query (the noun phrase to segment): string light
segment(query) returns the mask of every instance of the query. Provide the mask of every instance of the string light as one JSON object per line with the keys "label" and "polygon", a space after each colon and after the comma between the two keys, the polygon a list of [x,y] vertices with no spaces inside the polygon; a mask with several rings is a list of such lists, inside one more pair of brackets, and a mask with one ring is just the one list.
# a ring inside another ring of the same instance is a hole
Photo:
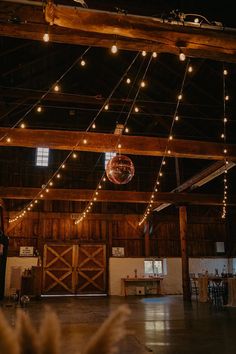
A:
{"label": "string light", "polygon": [[145,57],[147,54],[147,52],[143,50],[142,52],[142,56]]}
{"label": "string light", "polygon": [[131,83],[131,79],[129,78],[127,78],[126,81],[127,84],[130,84]]}
{"label": "string light", "polygon": [[60,90],[60,86],[57,84],[53,86],[55,87],[53,88],[55,92],[59,92]]}
{"label": "string light", "polygon": [[113,44],[111,48],[111,52],[112,54],[116,54],[118,52],[118,48],[116,44]]}
{"label": "string light", "polygon": [[134,109],[134,110],[137,114],[139,112],[139,108],[136,106]]}
{"label": "string light", "polygon": [[105,110],[108,110],[109,108],[109,104],[106,104],[104,107]]}
{"label": "string light", "polygon": [[80,62],[80,64],[83,68],[86,64],[86,63],[84,59],[83,58]]}
{"label": "string light", "polygon": [[38,107],[37,105],[36,111],[39,113],[43,112],[42,111],[42,106],[40,104]]}
{"label": "string light", "polygon": [[50,38],[49,33],[45,32],[47,33],[44,33],[43,38],[44,43],[45,42],[49,42]]}
{"label": "string light", "polygon": [[[76,159],[77,155],[77,154],[73,152],[74,148],[78,146],[79,142],[77,142],[73,149],[67,156],[63,163],[62,163],[54,174],[52,178],[44,185],[42,187],[42,191],[45,190],[47,194],[49,192],[49,188],[47,188],[48,185],[52,186],[54,184],[51,180],[54,176],[58,179],[60,179],[62,174],[58,173],[61,168],[65,168],[65,164],[64,162],[71,156]],[[32,201],[30,207],[29,204],[25,207],[24,211],[19,214],[14,218],[10,219],[9,222],[13,222],[24,216],[28,207],[31,210],[32,205],[38,203],[37,196],[41,198],[41,200],[44,196],[44,194],[40,192],[37,195]],[[126,72],[121,78],[112,91],[109,97],[110,98],[115,90],[120,84],[123,80],[129,70],[139,55],[137,54],[127,69]],[[93,202],[89,202],[89,207],[85,209],[83,213],[83,217],[76,221],[76,223],[80,222],[86,215],[90,210],[93,204]],[[93,126],[96,127],[95,122],[94,122],[97,117],[102,111],[103,108],[101,108],[95,117],[93,121],[86,130],[87,131],[90,129],[88,128]],[[46,94],[50,91],[47,91],[41,98],[41,99],[46,96]],[[106,181],[106,177],[102,177],[102,181]],[[39,101],[33,107],[33,108],[37,106],[39,102]],[[95,202],[97,199],[95,196],[93,199]],[[96,195],[98,195],[98,191],[95,191]],[[85,143],[86,139],[81,140]],[[32,109],[27,112],[28,114]],[[100,189],[101,186],[96,189]],[[65,73],[64,75],[60,78],[64,77]],[[7,139],[10,140],[10,138]]]}
{"label": "string light", "polygon": [[228,152],[226,146],[226,125],[228,121],[229,120],[225,117],[226,115],[226,103],[229,99],[229,95],[225,95],[226,87],[226,80],[225,78],[228,74],[228,70],[224,68],[223,69],[223,133],[221,134],[221,138],[222,138],[224,143],[223,154],[225,155],[224,160],[225,168],[224,166],[223,185],[223,191],[222,210],[221,216],[223,220],[224,219],[226,218],[227,208],[227,193],[228,187],[227,182],[228,184],[227,177],[227,167],[228,163],[229,163],[226,155]]}
{"label": "string light", "polygon": [[181,61],[185,61],[186,59],[186,55],[182,52],[180,52],[179,57],[180,62]]}
{"label": "string light", "polygon": [[143,89],[146,85],[145,81],[141,81],[140,85]]}
{"label": "string light", "polygon": [[154,185],[153,191],[151,195],[150,200],[138,225],[140,226],[145,222],[148,217],[153,206],[154,201],[155,197],[155,193],[159,192],[160,181],[159,179],[163,177],[164,172],[163,171],[166,165],[166,155],[170,155],[171,154],[171,150],[168,146],[169,142],[173,140],[173,136],[172,131],[173,133],[174,122],[179,120],[179,118],[177,114],[179,108],[180,102],[183,96],[182,94],[187,72],[188,72],[189,66],[189,62],[186,66],[184,76],[182,82],[180,93],[177,100],[175,111],[173,117],[168,140],[166,148],[160,164],[159,170],[158,172],[156,181]]}
{"label": "string light", "polygon": [[157,52],[153,52],[152,56],[154,57],[152,58],[157,58]]}

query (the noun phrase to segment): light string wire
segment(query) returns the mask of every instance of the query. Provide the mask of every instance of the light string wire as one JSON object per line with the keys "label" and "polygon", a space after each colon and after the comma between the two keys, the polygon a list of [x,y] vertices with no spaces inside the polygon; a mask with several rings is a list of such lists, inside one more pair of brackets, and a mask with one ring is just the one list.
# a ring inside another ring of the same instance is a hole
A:
{"label": "light string wire", "polygon": [[164,153],[161,159],[160,165],[154,185],[154,187],[150,197],[148,205],[146,207],[142,217],[138,225],[140,226],[145,222],[149,215],[153,207],[153,204],[155,200],[156,194],[159,190],[160,183],[160,179],[163,175],[163,171],[164,167],[166,164],[166,159],[171,153],[170,146],[171,142],[173,139],[173,130],[175,123],[175,122],[179,121],[178,110],[183,97],[183,92],[186,79],[187,75],[188,72],[192,72],[189,70],[190,66],[190,59],[188,59],[185,69],[184,74],[179,93],[177,97],[177,101],[169,132],[167,143],[165,147]]}
{"label": "light string wire", "polygon": [[[106,171],[104,170],[95,190],[90,201],[88,202],[86,207],[85,207],[83,212],[82,212],[80,217],[75,220],[75,224],[79,224],[87,215],[90,212],[93,205],[97,200],[97,196],[99,195],[99,190],[103,189],[102,188],[102,182],[106,182],[106,176],[105,178]],[[135,104],[139,93],[141,88],[141,84],[139,86],[133,100],[129,111],[125,121],[123,131],[127,125],[127,123],[133,110]],[[114,150],[118,150],[118,154],[120,154],[120,153],[122,146],[120,142],[122,135],[121,133],[118,137]],[[153,57],[153,55],[151,55],[151,56],[146,67],[143,75],[142,76],[141,82],[143,82],[145,78],[149,67]]]}
{"label": "light string wire", "polygon": [[[26,204],[26,205],[18,215],[13,218],[9,219],[9,223],[15,222],[25,216],[26,212],[31,210],[34,206],[34,205],[39,203],[39,197],[40,199],[44,198],[44,192],[49,193],[50,189],[54,184],[54,182],[53,182],[55,178],[60,179],[62,174],[58,173],[63,169],[64,170],[66,166],[66,163],[71,156],[76,157],[75,155],[75,151],[81,143],[85,144],[88,142],[84,140],[85,134],[85,133],[89,131],[95,122],[100,113],[103,111],[105,106],[110,99],[113,95],[115,91],[124,79],[125,75],[126,76],[130,69],[137,59],[139,55],[139,51],[135,56],[131,63],[127,68],[124,73],[115,86],[108,97],[104,102],[104,103],[88,126],[81,138],[80,138],[67,155],[59,166],[48,180],[43,186],[40,190],[30,202]],[[96,190],[95,193],[96,195]]]}
{"label": "light string wire", "polygon": [[224,63],[223,66],[222,74],[223,94],[223,132],[220,137],[224,140],[223,141],[224,167],[223,180],[223,192],[222,209],[221,218],[224,219],[226,218],[227,210],[227,195],[228,187],[227,168],[228,162],[229,164],[227,157],[228,152],[227,149],[227,134],[226,127],[228,120],[226,108],[226,104],[229,100],[229,96],[227,92],[226,91],[226,77],[228,74],[228,70],[226,69]]}
{"label": "light string wire", "polygon": [[[89,47],[84,50],[84,51],[63,73],[49,88],[48,90],[44,92],[40,98],[34,103],[30,106],[30,107],[23,115],[20,119],[18,119],[16,123],[15,123],[10,127],[9,128],[9,132],[5,133],[0,139],[0,141],[5,140],[3,139],[7,138],[7,142],[11,142],[11,140],[9,136],[11,131],[24,121],[24,119],[28,116],[30,112],[32,112],[34,108],[38,106],[46,97],[50,92],[53,92],[54,87],[60,83],[61,81],[72,69],[85,55],[91,48],[92,47]],[[0,121],[2,118],[4,117],[0,117]],[[6,116],[6,113],[3,115]]]}

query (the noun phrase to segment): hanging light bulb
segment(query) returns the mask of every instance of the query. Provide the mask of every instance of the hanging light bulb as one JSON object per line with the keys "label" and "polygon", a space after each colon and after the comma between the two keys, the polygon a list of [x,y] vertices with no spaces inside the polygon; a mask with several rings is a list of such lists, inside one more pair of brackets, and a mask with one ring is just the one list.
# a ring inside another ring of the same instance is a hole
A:
{"label": "hanging light bulb", "polygon": [[179,57],[180,62],[181,61],[185,61],[186,59],[186,55],[182,52],[180,52]]}
{"label": "hanging light bulb", "polygon": [[46,33],[48,32],[44,33],[43,38],[44,43],[45,42],[49,42],[50,38],[48,33]]}
{"label": "hanging light bulb", "polygon": [[54,89],[55,92],[59,92],[60,90],[60,86],[57,84],[55,84],[53,89]]}
{"label": "hanging light bulb", "polygon": [[39,113],[43,112],[42,111],[42,106],[40,104],[38,107],[37,105],[36,111]]}
{"label": "hanging light bulb", "polygon": [[129,78],[127,78],[126,81],[127,84],[130,84],[131,83],[131,79]]}
{"label": "hanging light bulb", "polygon": [[116,44],[113,44],[111,48],[111,52],[112,54],[116,54],[118,52],[118,48]]}
{"label": "hanging light bulb", "polygon": [[147,52],[143,50],[142,52],[142,56],[144,56],[144,58],[147,54]]}
{"label": "hanging light bulb", "polygon": [[85,60],[83,58],[80,63],[81,66],[85,66],[86,64]]}

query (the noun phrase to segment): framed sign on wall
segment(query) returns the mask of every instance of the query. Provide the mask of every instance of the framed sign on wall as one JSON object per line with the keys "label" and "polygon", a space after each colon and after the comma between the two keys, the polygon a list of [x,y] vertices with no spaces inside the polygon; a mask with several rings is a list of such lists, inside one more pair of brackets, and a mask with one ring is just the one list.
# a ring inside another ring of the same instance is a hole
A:
{"label": "framed sign on wall", "polygon": [[124,251],[124,247],[112,247],[112,256],[115,257],[124,257],[125,253]]}

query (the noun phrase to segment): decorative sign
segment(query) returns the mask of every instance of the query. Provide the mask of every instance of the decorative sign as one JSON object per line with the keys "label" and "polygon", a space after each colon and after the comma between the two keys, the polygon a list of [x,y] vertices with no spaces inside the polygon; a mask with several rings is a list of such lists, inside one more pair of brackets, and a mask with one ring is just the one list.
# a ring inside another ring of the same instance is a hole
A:
{"label": "decorative sign", "polygon": [[24,246],[22,247],[20,247],[20,256],[25,257],[32,257],[34,254],[34,247]]}
{"label": "decorative sign", "polygon": [[124,257],[124,248],[122,247],[112,247],[112,256],[115,257]]}

